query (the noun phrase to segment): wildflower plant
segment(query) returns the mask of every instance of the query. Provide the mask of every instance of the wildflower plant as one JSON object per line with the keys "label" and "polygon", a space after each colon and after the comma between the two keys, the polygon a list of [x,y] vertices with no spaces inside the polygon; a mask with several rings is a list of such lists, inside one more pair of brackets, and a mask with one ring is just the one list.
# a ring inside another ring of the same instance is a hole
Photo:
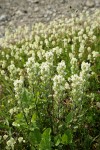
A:
{"label": "wildflower plant", "polygon": [[78,16],[74,15],[69,19],[65,18],[53,21],[49,25],[40,23],[34,25],[30,31],[27,27],[20,27],[14,32],[5,31],[5,37],[0,39],[0,100],[0,139],[1,149],[22,150],[22,149],[41,150],[49,150],[53,149],[57,150],[74,149],[99,149],[99,110],[96,106],[96,103],[99,104],[100,97],[99,93],[100,85],[99,75],[100,71],[100,11],[96,9],[92,15],[84,11]]}

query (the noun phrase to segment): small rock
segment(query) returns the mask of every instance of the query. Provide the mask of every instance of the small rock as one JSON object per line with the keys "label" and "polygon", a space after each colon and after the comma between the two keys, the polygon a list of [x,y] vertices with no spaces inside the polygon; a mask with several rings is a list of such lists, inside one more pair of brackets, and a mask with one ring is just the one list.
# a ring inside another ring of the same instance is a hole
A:
{"label": "small rock", "polygon": [[16,11],[16,14],[20,16],[21,15],[23,15],[23,12],[21,10],[17,10],[19,11]]}
{"label": "small rock", "polygon": [[61,3],[65,3],[67,1],[65,0],[60,0]]}
{"label": "small rock", "polygon": [[23,10],[23,11],[26,15],[28,12],[27,10]]}
{"label": "small rock", "polygon": [[95,3],[94,0],[87,0],[86,2],[86,6],[89,7],[94,7]]}
{"label": "small rock", "polygon": [[46,13],[50,15],[52,15],[53,12],[49,10],[48,9]]}
{"label": "small rock", "polygon": [[34,10],[34,12],[38,12],[39,11],[39,7],[35,7]]}
{"label": "small rock", "polygon": [[39,0],[33,0],[34,3],[39,3]]}
{"label": "small rock", "polygon": [[50,21],[50,17],[46,17],[48,18],[45,20]]}
{"label": "small rock", "polygon": [[95,0],[96,6],[97,7],[99,7],[100,5],[100,1],[99,0]]}
{"label": "small rock", "polygon": [[83,9],[83,10],[87,11],[85,10],[88,10],[88,7],[84,6]]}
{"label": "small rock", "polygon": [[4,33],[0,33],[0,38],[3,38],[4,37]]}
{"label": "small rock", "polygon": [[41,4],[45,4],[45,1],[43,1],[45,0],[41,1]]}
{"label": "small rock", "polygon": [[44,14],[44,18],[47,18],[48,16],[48,14]]}
{"label": "small rock", "polygon": [[56,15],[56,13],[53,13],[53,17],[57,16]]}
{"label": "small rock", "polygon": [[0,17],[0,21],[6,21],[8,18],[8,16],[4,14],[3,13]]}
{"label": "small rock", "polygon": [[28,0],[28,2],[35,3],[37,3],[38,5],[39,1],[40,0]]}
{"label": "small rock", "polygon": [[53,12],[56,13],[58,11],[55,9],[53,9]]}
{"label": "small rock", "polygon": [[50,9],[51,9],[51,5],[48,5],[47,8]]}

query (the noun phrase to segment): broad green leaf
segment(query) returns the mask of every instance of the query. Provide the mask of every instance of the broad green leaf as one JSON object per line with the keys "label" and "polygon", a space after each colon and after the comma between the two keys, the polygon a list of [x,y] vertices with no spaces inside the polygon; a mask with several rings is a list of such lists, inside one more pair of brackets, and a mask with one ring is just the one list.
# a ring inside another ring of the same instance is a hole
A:
{"label": "broad green leaf", "polygon": [[62,136],[62,144],[68,144],[68,135],[65,134],[65,132]]}
{"label": "broad green leaf", "polygon": [[43,132],[41,141],[39,146],[39,150],[51,150],[51,137],[50,136],[51,130],[52,129],[48,128]]}
{"label": "broad green leaf", "polygon": [[68,142],[69,144],[72,143],[73,135],[71,129],[68,129],[66,132],[66,133],[68,137]]}
{"label": "broad green leaf", "polygon": [[32,104],[33,98],[33,94],[29,92],[28,91],[28,90],[24,88],[22,94],[21,98],[22,104],[23,106],[27,106]]}
{"label": "broad green leaf", "polygon": [[57,146],[62,142],[61,135],[60,134],[58,135],[54,138],[55,142],[56,147]]}
{"label": "broad green leaf", "polygon": [[67,115],[66,120],[67,125],[72,121],[73,117],[73,112],[71,112]]}
{"label": "broad green leaf", "polygon": [[24,88],[22,95],[22,102],[23,102],[27,103],[28,101],[28,94],[26,90]]}
{"label": "broad green leaf", "polygon": [[15,118],[15,122],[20,124],[21,125],[25,128],[27,127],[26,124],[27,126],[26,118],[25,118],[23,113],[20,113],[16,115]]}
{"label": "broad green leaf", "polygon": [[31,144],[35,146],[35,145],[39,145],[39,144],[41,140],[41,134],[39,130],[38,129],[34,129],[34,131],[30,132],[29,137]]}
{"label": "broad green leaf", "polygon": [[16,115],[16,119],[19,120],[23,120],[24,116],[23,113],[20,113]]}
{"label": "broad green leaf", "polygon": [[73,136],[71,130],[68,129],[62,136],[62,144],[68,144],[72,143],[72,140]]}
{"label": "broad green leaf", "polygon": [[35,112],[32,116],[31,122],[34,123],[36,122],[36,119],[37,117]]}

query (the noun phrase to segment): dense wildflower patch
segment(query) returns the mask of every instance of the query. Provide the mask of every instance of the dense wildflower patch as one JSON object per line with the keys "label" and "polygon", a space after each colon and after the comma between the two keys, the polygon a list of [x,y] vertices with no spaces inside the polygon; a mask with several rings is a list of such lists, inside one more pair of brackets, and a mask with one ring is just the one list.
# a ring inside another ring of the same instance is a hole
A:
{"label": "dense wildflower patch", "polygon": [[74,149],[99,149],[99,106],[98,108],[100,97],[100,59],[100,11],[96,10],[92,15],[84,11],[78,16],[72,15],[71,19],[65,18],[50,22],[50,25],[39,23],[34,25],[30,31],[27,27],[19,27],[16,31],[11,33],[7,30],[4,38],[0,39],[0,99],[0,139],[1,149],[5,149],[26,150],[30,149],[35,150],[49,150],[53,149],[57,150]]}

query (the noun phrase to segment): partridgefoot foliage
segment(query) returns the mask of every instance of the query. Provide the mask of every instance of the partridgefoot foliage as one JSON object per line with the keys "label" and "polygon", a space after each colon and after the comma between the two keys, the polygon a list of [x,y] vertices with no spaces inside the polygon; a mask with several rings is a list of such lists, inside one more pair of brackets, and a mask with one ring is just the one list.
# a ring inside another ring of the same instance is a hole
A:
{"label": "partridgefoot foliage", "polygon": [[10,33],[7,29],[4,38],[0,39],[0,149],[3,150],[71,150],[100,150],[100,116],[99,118],[100,110],[100,11],[96,9],[92,15],[84,11],[78,16],[74,15],[69,19],[65,18],[53,21],[49,25],[40,23],[34,25],[30,31],[27,27],[20,27],[15,31]]}

